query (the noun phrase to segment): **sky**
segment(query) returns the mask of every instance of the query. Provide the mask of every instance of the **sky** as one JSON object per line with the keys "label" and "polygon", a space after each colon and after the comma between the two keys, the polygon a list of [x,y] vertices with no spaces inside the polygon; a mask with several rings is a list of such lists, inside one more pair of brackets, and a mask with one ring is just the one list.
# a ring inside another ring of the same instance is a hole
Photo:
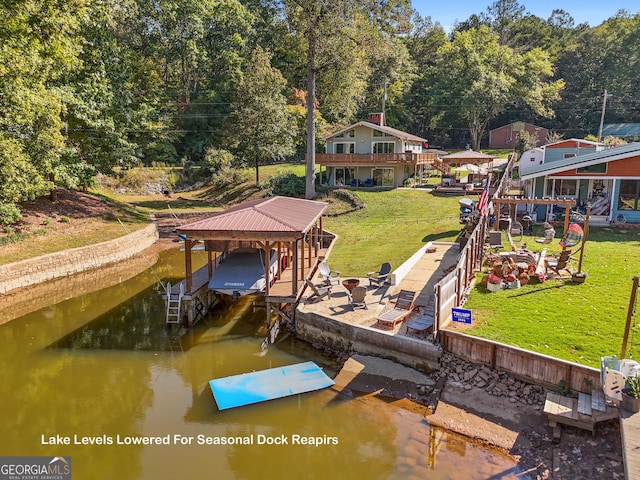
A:
{"label": "sky", "polygon": [[[618,10],[624,9],[633,14],[640,13],[640,6],[634,0],[519,0],[519,4],[525,7],[526,11],[546,20],[550,15],[553,9],[563,9],[573,17],[576,25],[585,22],[594,27],[616,14]],[[495,2],[492,0],[455,0],[450,3],[442,0],[412,0],[412,5],[423,17],[430,16],[432,21],[440,23],[448,33],[456,21],[465,21],[470,15],[486,12],[487,7]]]}

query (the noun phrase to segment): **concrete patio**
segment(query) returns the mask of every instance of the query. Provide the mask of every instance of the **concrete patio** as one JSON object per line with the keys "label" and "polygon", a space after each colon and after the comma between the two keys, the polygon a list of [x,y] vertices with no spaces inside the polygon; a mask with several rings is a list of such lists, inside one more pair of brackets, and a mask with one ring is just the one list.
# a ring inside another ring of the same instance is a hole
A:
{"label": "concrete patio", "polygon": [[[359,278],[361,286],[367,287],[366,302],[368,308],[355,310],[351,307],[347,291],[341,283],[333,286],[331,296],[317,301],[310,301],[305,298],[297,308],[296,323],[298,334],[310,341],[352,352],[377,355],[396,359],[402,363],[434,369],[440,356],[440,348],[429,341],[430,337],[412,332],[408,334],[406,325],[421,316],[426,309],[433,294],[435,284],[455,267],[459,252],[458,244],[450,243],[434,243],[435,251],[428,253],[418,253],[414,256],[411,265],[404,264],[393,272],[391,283],[378,288],[370,286],[368,278],[364,277]],[[400,290],[409,290],[417,292],[414,303],[417,309],[392,329],[376,323],[376,317],[381,313],[392,308],[395,297]],[[314,282],[321,282],[317,277]]]}

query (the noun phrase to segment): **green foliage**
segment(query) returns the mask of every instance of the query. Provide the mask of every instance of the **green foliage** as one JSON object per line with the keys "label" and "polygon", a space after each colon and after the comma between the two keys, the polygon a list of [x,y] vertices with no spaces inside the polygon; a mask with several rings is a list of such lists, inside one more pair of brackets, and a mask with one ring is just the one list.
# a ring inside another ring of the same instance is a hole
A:
{"label": "green foliage", "polygon": [[626,380],[625,386],[627,390],[628,395],[634,398],[640,398],[640,376],[636,376],[634,377],[628,377]]}
{"label": "green foliage", "polygon": [[560,394],[564,395],[568,395],[570,392],[570,388],[566,381],[563,379],[559,381],[558,386],[558,390]]}
{"label": "green foliage", "polygon": [[210,179],[210,184],[215,188],[221,188],[227,186],[237,185],[246,182],[251,176],[251,171],[246,169],[241,169],[230,166],[224,166]]}
{"label": "green foliage", "polygon": [[206,152],[203,160],[202,171],[203,175],[207,177],[212,178],[217,175],[223,169],[227,170],[233,166],[235,160],[232,153],[223,149],[210,148]]}
{"label": "green foliage", "polygon": [[352,207],[357,209],[364,208],[364,204],[360,198],[354,193],[350,190],[342,189],[337,189],[332,192],[332,195],[337,198],[341,199],[349,203]]}
{"label": "green foliage", "polygon": [[120,171],[117,175],[111,176],[100,176],[99,180],[102,185],[112,190],[117,191],[135,193],[160,193],[164,190],[171,190],[177,181],[177,174],[171,169],[157,169],[141,167]]}
{"label": "green foliage", "polygon": [[259,186],[264,190],[266,196],[277,196],[275,195],[294,197],[304,197],[305,191],[305,181],[303,177],[300,177],[291,172],[285,172],[275,175]]}
{"label": "green foliage", "polygon": [[71,218],[65,215],[61,215],[63,216],[60,216],[60,222],[65,223],[71,223]]}
{"label": "green foliage", "polygon": [[7,203],[0,202],[0,225],[9,225],[14,223],[20,219],[21,217],[20,211],[16,205],[12,203],[7,204]]}
{"label": "green foliage", "polygon": [[231,107],[232,112],[229,125],[229,138],[233,143],[237,156],[249,164],[256,164],[256,185],[258,182],[258,166],[260,162],[271,159],[277,159],[294,153],[295,123],[287,107],[283,90],[286,83],[281,73],[270,65],[271,53],[257,46],[252,54],[251,63],[238,86],[235,100]]}
{"label": "green foliage", "polygon": [[523,130],[517,134],[515,150],[519,158],[524,152],[544,143],[544,139],[537,138],[537,135],[531,133],[527,131]]}
{"label": "green foliage", "polygon": [[441,105],[442,121],[449,121],[452,114],[465,121],[471,135],[472,149],[479,150],[480,142],[490,120],[516,101],[529,106],[536,114],[547,117],[554,115],[549,105],[556,99],[564,84],[563,80],[550,81],[553,69],[547,53],[539,49],[534,49],[520,53],[501,43],[498,35],[485,26],[454,32],[453,39],[440,47],[437,52],[439,61],[428,72],[431,95],[434,100],[438,98]]}

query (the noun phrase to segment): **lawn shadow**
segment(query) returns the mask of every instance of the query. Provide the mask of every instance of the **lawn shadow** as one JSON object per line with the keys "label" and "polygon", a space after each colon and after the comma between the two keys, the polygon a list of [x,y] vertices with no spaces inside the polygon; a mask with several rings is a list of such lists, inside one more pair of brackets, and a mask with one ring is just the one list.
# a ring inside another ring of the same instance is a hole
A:
{"label": "lawn shadow", "polygon": [[421,240],[426,243],[430,241],[437,241],[441,239],[451,239],[452,237],[456,237],[460,234],[460,230],[449,230],[449,231],[431,234],[427,235]]}
{"label": "lawn shadow", "polygon": [[546,286],[542,288],[537,288],[537,289],[525,292],[514,293],[514,294],[509,296],[509,298],[530,295],[530,294],[543,293],[548,290],[557,289],[567,286],[573,286],[577,285],[569,280],[562,283],[562,284],[551,286]]}

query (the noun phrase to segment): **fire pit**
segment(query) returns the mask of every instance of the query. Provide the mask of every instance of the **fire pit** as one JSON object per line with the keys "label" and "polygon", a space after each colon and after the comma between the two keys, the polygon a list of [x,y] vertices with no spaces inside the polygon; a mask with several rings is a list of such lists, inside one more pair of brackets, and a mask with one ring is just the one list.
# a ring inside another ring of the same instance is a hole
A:
{"label": "fire pit", "polygon": [[342,281],[342,283],[345,289],[347,289],[350,293],[355,287],[359,286],[360,281],[359,279],[355,279],[351,278],[353,279],[346,279]]}

